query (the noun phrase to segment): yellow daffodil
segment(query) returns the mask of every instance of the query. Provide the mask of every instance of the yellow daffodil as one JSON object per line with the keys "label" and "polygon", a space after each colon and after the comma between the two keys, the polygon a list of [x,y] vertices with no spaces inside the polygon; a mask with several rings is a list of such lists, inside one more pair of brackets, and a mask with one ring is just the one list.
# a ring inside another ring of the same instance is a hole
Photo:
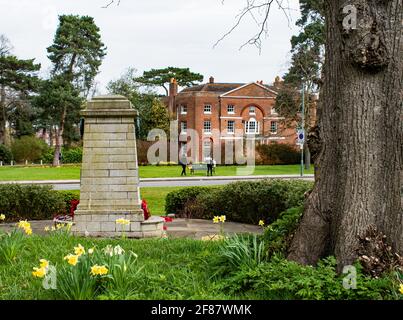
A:
{"label": "yellow daffodil", "polygon": [[225,215],[221,215],[219,218],[219,221],[223,223],[226,221],[226,216]]}
{"label": "yellow daffodil", "polygon": [[45,269],[49,267],[49,261],[48,261],[45,259],[40,259],[40,268],[45,268]]}
{"label": "yellow daffodil", "polygon": [[105,275],[107,274],[109,270],[104,266],[94,265],[95,266],[91,267],[91,273],[90,271],[91,275],[97,276],[95,275]]}
{"label": "yellow daffodil", "polygon": [[63,258],[71,265],[74,266],[78,263],[78,261],[79,256],[78,255],[74,255],[70,254]]}
{"label": "yellow daffodil", "polygon": [[213,221],[213,223],[219,223],[219,217],[218,216],[214,216]]}
{"label": "yellow daffodil", "polygon": [[122,218],[116,220],[116,224],[124,225],[128,225],[130,224],[130,220]]}
{"label": "yellow daffodil", "polygon": [[400,286],[399,290],[402,295],[403,293],[403,284],[400,284]]}
{"label": "yellow daffodil", "polygon": [[53,225],[51,228],[51,231],[55,231],[56,229]]}
{"label": "yellow daffodil", "polygon": [[58,230],[64,227],[63,226],[62,224],[57,224],[56,226],[56,230]]}
{"label": "yellow daffodil", "polygon": [[259,226],[264,227],[265,224],[263,220],[260,220],[259,222]]}
{"label": "yellow daffodil", "polygon": [[31,235],[32,234],[32,230],[31,227],[26,227],[28,228],[24,228],[24,230],[27,235]]}
{"label": "yellow daffodil", "polygon": [[27,220],[22,220],[18,222],[18,228],[23,228],[21,229],[30,228],[30,224],[31,223],[27,222]]}
{"label": "yellow daffodil", "polygon": [[4,214],[0,214],[0,221],[4,221],[6,217],[5,216]]}
{"label": "yellow daffodil", "polygon": [[39,268],[34,267],[33,270],[32,274],[34,277],[43,278],[46,274],[46,268],[43,267]]}
{"label": "yellow daffodil", "polygon": [[85,254],[85,250],[83,246],[80,244],[76,247],[74,247],[74,252],[77,256],[81,256],[81,255]]}
{"label": "yellow daffodil", "polygon": [[45,226],[44,231],[46,232],[50,231],[50,230],[49,226]]}
{"label": "yellow daffodil", "polygon": [[88,254],[93,254],[95,249],[96,248],[92,248],[88,249]]}

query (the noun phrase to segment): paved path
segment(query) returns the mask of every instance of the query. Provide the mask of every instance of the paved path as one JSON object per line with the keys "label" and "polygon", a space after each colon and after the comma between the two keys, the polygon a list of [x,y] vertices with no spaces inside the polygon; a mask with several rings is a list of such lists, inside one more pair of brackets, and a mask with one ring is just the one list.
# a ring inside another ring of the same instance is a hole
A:
{"label": "paved path", "polygon": [[[238,181],[250,181],[266,179],[282,179],[289,180],[296,179],[313,181],[315,176],[311,174],[302,176],[298,175],[266,175],[244,176],[215,176],[211,177],[203,176],[162,178],[144,178],[140,179],[140,187],[177,187],[200,186],[222,185]],[[0,181],[0,184],[10,183],[29,184],[37,184],[52,185],[55,190],[80,190],[80,180],[36,180],[32,181],[26,180],[28,181]]]}
{"label": "paved path", "polygon": [[[220,234],[220,228],[218,224],[213,224],[211,220],[189,219],[182,219],[178,218],[170,222],[166,223],[168,236],[173,237],[183,237],[196,239],[200,239],[205,236]],[[232,234],[235,233],[255,233],[257,234],[262,233],[262,229],[258,226],[231,222],[226,222],[224,225],[224,233]],[[50,220],[44,220],[40,221],[30,221],[33,233],[42,235],[46,233],[44,230],[45,226],[51,227],[54,223]],[[10,231],[15,227],[15,223],[5,223],[0,225],[0,230]]]}

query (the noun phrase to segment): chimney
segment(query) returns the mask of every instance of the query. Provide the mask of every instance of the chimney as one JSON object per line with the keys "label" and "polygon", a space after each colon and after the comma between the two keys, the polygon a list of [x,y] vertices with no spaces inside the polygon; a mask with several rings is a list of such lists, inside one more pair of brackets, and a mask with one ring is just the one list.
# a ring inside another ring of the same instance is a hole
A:
{"label": "chimney", "polygon": [[212,84],[214,83],[214,78],[212,75],[209,79],[209,83]]}
{"label": "chimney", "polygon": [[168,106],[169,113],[172,114],[174,113],[175,99],[176,94],[177,96],[178,90],[178,86],[177,82],[175,78],[171,78],[169,86]]}

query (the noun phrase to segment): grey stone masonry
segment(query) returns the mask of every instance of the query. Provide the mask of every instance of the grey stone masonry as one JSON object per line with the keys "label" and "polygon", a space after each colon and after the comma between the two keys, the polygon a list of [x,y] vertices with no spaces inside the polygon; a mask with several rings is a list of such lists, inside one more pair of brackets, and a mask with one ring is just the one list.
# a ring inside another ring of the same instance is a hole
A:
{"label": "grey stone masonry", "polygon": [[[72,229],[75,234],[111,237],[115,235],[119,236],[123,233],[135,237],[150,237],[150,230],[153,236],[161,235],[163,231],[163,223],[158,219],[145,221],[141,207],[140,200],[135,128],[135,122],[136,112],[129,101],[123,96],[98,96],[87,102],[87,107],[81,113],[84,118],[83,157],[81,172],[80,195],[80,202],[75,213],[74,225]],[[130,221],[130,225],[119,225],[115,223],[120,217]],[[149,227],[150,223],[155,228]]]}

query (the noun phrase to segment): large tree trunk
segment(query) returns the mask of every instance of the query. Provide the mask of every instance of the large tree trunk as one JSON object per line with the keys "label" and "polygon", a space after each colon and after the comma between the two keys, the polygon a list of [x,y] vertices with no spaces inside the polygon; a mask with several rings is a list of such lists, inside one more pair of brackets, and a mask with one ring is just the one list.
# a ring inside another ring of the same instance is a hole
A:
{"label": "large tree trunk", "polygon": [[[372,225],[387,236],[387,240],[398,253],[403,254],[403,217],[401,188],[403,179],[402,78],[403,64],[402,17],[402,0],[357,0],[351,1],[334,0],[326,2],[326,26],[327,30],[325,76],[318,112],[318,123],[321,148],[317,160],[317,171],[315,185],[305,204],[305,211],[290,248],[289,259],[305,264],[314,264],[322,257],[328,254],[334,254],[337,258],[339,270],[344,266],[352,263],[357,257],[357,235],[362,234]],[[342,23],[347,14],[343,13],[343,5],[352,4],[357,8],[357,29],[347,30]]]}
{"label": "large tree trunk", "polygon": [[65,121],[67,110],[66,106],[65,105],[62,113],[59,127],[55,130],[55,149],[53,161],[53,166],[59,166],[60,164],[60,157],[62,146],[63,140],[63,136]]}
{"label": "large tree trunk", "polygon": [[307,144],[305,142],[304,147],[304,160],[305,168],[306,170],[310,170],[311,164],[311,157],[309,148]]}

